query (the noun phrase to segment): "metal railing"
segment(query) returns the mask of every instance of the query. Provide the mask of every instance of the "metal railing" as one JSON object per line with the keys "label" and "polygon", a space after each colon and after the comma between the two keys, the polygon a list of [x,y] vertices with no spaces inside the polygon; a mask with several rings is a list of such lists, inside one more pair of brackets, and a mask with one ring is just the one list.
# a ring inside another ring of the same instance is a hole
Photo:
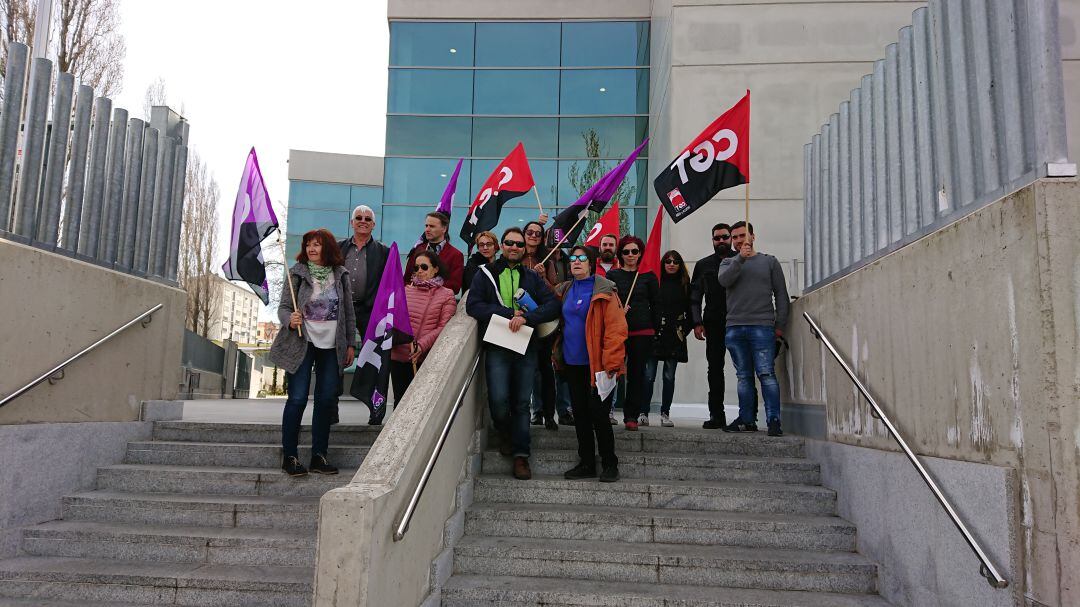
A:
{"label": "metal railing", "polygon": [[159,303],[126,323],[69,358],[62,362],[16,391],[0,400],[0,407],[2,407],[44,381],[55,382],[63,379],[65,367],[87,354],[126,329],[139,322],[145,327],[151,322],[153,313],[163,308],[163,304]]}
{"label": "metal railing", "polygon": [[872,408],[872,415],[884,423],[893,438],[899,445],[950,518],[981,562],[980,573],[995,588],[1006,588],[1008,584],[991,562],[983,549],[960,518],[948,499],[897,430],[895,426],[875,400],[844,359],[808,313],[804,312],[803,317],[810,325],[812,334],[823,343],[840,365]]}
{"label": "metal railing", "polygon": [[477,371],[480,359],[480,353],[477,353],[472,363],[471,368],[457,397],[453,407],[430,456],[423,472],[406,508],[402,514],[394,533],[393,538],[394,542],[402,540],[407,531],[412,517],[448,436],[456,417],[462,406],[463,402]]}

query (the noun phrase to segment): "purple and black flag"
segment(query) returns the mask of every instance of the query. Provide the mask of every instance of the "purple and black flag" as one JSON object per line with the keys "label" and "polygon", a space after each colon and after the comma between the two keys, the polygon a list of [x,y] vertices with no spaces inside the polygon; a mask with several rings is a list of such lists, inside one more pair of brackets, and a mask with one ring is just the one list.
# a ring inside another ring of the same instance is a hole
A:
{"label": "purple and black flag", "polygon": [[225,277],[230,280],[241,280],[247,283],[265,305],[269,303],[265,264],[259,243],[278,227],[278,221],[272,207],[259,166],[255,151],[252,147],[247,159],[237,194],[233,214],[229,258],[222,267]]}
{"label": "purple and black flag", "polygon": [[[457,183],[463,160],[459,158],[457,165],[435,209],[436,212],[442,212],[449,218],[451,214],[456,191]],[[425,236],[422,231],[420,237],[413,246],[414,250],[418,246],[424,243]]]}
{"label": "purple and black flag", "polygon": [[413,336],[405,294],[402,268],[396,242],[391,245],[379,285],[374,305],[361,347],[356,359],[356,367],[350,391],[351,395],[368,405],[373,420],[381,420],[385,412],[386,397],[389,390],[391,349],[396,345],[412,342]]}
{"label": "purple and black flag", "polygon": [[603,210],[613,197],[638,156],[648,142],[647,137],[626,159],[603,176],[581,196],[578,200],[558,214],[554,219],[552,227],[555,242],[564,241],[570,244],[576,243],[578,237],[584,226],[584,222],[579,220],[591,211],[599,213]]}

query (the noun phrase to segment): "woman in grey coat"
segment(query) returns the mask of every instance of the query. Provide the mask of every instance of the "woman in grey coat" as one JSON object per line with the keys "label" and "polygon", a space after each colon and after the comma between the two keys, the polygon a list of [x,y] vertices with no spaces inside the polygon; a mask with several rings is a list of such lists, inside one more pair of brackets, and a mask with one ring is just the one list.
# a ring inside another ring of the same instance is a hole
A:
{"label": "woman in grey coat", "polygon": [[[288,388],[282,423],[283,470],[291,476],[302,476],[308,473],[337,474],[337,468],[329,464],[326,458],[331,418],[337,405],[341,372],[352,363],[355,356],[355,323],[350,286],[343,258],[332,234],[323,228],[306,232],[296,264],[288,271],[297,306],[295,310],[289,284],[284,285],[278,311],[279,320],[287,329],[279,332],[270,350],[270,360],[287,372]],[[302,416],[306,407],[313,367],[315,374],[314,407],[312,419],[312,448],[309,469],[299,462],[297,446]]]}

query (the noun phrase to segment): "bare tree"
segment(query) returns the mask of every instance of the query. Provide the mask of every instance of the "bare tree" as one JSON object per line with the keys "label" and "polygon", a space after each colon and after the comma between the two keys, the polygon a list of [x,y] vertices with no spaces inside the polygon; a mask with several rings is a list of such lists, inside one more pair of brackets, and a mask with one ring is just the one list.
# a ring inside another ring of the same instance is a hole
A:
{"label": "bare tree", "polygon": [[145,122],[150,123],[152,107],[158,105],[167,105],[167,91],[165,82],[163,78],[159,77],[148,86],[144,94],[143,109],[143,115]]}
{"label": "bare tree", "polygon": [[[581,196],[608,171],[615,166],[614,161],[600,161],[601,153],[606,151],[596,130],[591,128],[582,132],[586,155],[589,159],[582,168],[578,163],[570,166],[568,178],[571,185]],[[637,190],[636,186],[631,186],[624,180],[619,186],[613,198],[622,204],[626,205],[630,204]],[[625,208],[620,207],[619,217],[620,233],[624,235],[630,233],[629,218]],[[601,214],[590,211],[588,218],[584,224],[590,226],[598,220]],[[583,229],[579,235],[578,244],[584,241],[589,231]]]}
{"label": "bare tree", "polygon": [[196,151],[192,150],[189,155],[185,185],[185,197],[178,268],[178,282],[187,294],[187,328],[204,337],[208,336],[213,318],[219,307],[222,291],[221,280],[215,273],[217,262],[217,207],[220,196],[219,186]]}
{"label": "bare tree", "polygon": [[[126,44],[120,31],[119,0],[59,0],[59,8],[54,10],[54,36],[49,51],[55,54],[58,71],[73,73],[81,83],[92,86],[98,95],[112,97],[122,89]],[[32,0],[0,0],[0,19],[4,19],[0,63],[0,75],[6,75],[7,46],[11,41],[32,45],[36,15],[36,2]]]}

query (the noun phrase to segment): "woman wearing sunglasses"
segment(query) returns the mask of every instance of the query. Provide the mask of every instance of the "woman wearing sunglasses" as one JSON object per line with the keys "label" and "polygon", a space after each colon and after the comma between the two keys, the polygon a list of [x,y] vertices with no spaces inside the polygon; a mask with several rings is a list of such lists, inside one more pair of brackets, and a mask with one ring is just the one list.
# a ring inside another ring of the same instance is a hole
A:
{"label": "woman wearing sunglasses", "polygon": [[678,251],[672,250],[663,254],[661,261],[661,277],[659,285],[659,302],[660,320],[653,351],[653,357],[647,365],[645,382],[648,387],[653,387],[659,362],[663,361],[661,412],[661,426],[666,427],[674,427],[669,416],[673,397],[677,364],[688,360],[686,339],[693,327],[690,311],[690,278],[681,255]]}
{"label": "woman wearing sunglasses", "polygon": [[607,278],[615,283],[619,297],[625,310],[628,333],[626,346],[627,362],[626,398],[618,398],[623,404],[623,418],[627,430],[636,431],[639,425],[649,425],[648,416],[653,385],[646,383],[646,365],[653,355],[653,346],[656,330],[660,325],[659,285],[654,273],[638,273],[638,268],[645,247],[642,240],[632,235],[626,235],[620,241],[617,252],[621,268],[608,271]]}
{"label": "woman wearing sunglasses", "polygon": [[554,351],[560,371],[569,385],[578,445],[579,463],[563,475],[569,480],[597,477],[596,451],[598,447],[602,467],[598,478],[602,482],[615,482],[619,477],[613,435],[608,414],[613,391],[601,400],[596,388],[596,374],[605,373],[612,379],[624,373],[625,344],[627,337],[627,323],[619,300],[614,291],[614,283],[603,277],[595,276],[595,254],[585,246],[574,246],[569,257],[570,271],[573,279],[556,286],[556,293],[562,300],[563,329]]}
{"label": "woman wearing sunglasses", "polygon": [[462,287],[463,291],[468,289],[471,285],[474,278],[480,267],[488,264],[494,261],[499,250],[499,245],[498,238],[492,231],[485,231],[478,234],[474,240],[477,251],[470,256],[463,271],[463,283]]}
{"label": "woman wearing sunglasses", "polygon": [[401,400],[414,376],[414,370],[420,366],[441,332],[456,310],[455,294],[444,285],[444,266],[439,256],[430,251],[420,251],[414,256],[415,270],[410,283],[404,288],[414,342],[395,346],[391,353],[391,377],[395,398],[395,404]]}

